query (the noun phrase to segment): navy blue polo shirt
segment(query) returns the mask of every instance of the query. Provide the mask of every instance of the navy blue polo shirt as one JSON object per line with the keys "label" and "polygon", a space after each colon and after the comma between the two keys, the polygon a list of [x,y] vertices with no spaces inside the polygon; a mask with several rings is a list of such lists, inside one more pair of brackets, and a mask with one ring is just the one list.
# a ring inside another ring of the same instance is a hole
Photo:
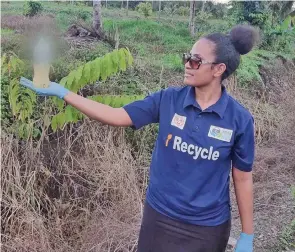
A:
{"label": "navy blue polo shirt", "polygon": [[229,174],[232,166],[242,171],[251,172],[254,158],[254,123],[252,115],[241,105],[227,93],[226,89],[222,86],[222,94],[219,100],[213,105],[204,110],[201,109],[195,98],[195,88],[188,86],[180,88],[168,88],[152,94],[143,99],[124,106],[133,123],[133,128],[138,129],[150,123],[159,123],[159,131],[153,152],[150,170],[150,178],[146,198],[148,203],[159,212],[174,219],[198,225],[213,226],[221,224],[230,218],[230,194],[229,190],[230,178]]}

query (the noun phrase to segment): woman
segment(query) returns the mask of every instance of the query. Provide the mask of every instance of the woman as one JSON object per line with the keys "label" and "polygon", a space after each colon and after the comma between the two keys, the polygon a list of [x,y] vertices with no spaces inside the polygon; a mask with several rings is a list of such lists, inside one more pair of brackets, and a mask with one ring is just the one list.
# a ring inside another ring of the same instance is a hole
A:
{"label": "woman", "polygon": [[150,179],[139,238],[138,252],[181,252],[217,252],[225,251],[230,232],[231,222],[229,187],[230,180],[229,175],[232,168],[233,178],[242,227],[242,231],[236,247],[236,252],[249,252],[253,250],[253,203],[252,166],[254,158],[254,128],[252,115],[232,97],[227,92],[225,88],[221,83],[237,69],[240,61],[240,55],[248,53],[254,45],[256,33],[252,27],[239,25],[233,28],[229,35],[217,33],[206,36],[197,41],[189,54],[184,54],[185,72],[184,81],[185,87],[161,90],[139,101],[134,102],[121,108],[115,108],[92,101],[73,93],[56,83],[51,83],[48,88],[40,89],[34,88],[31,81],[21,77],[21,84],[35,91],[40,95],[51,96],[58,96],[88,116],[103,123],[115,126],[131,126],[136,129],[151,123],[159,123],[159,132],[154,151],[150,171]]}

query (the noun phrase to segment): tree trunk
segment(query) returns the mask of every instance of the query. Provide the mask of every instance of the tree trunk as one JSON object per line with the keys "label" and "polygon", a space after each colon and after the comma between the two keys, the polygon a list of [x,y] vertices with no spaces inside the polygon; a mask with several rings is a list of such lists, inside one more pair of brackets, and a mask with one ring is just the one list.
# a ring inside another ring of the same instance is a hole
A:
{"label": "tree trunk", "polygon": [[196,4],[195,0],[191,0],[190,3],[190,14],[189,25],[189,29],[191,36],[194,36],[195,34],[195,8]]}
{"label": "tree trunk", "polygon": [[202,0],[202,5],[201,12],[204,12],[204,8],[205,6],[206,0],[204,0],[203,2]]}
{"label": "tree trunk", "polygon": [[101,0],[93,0],[93,28],[97,36],[100,37],[102,36],[102,27],[101,10]]}
{"label": "tree trunk", "polygon": [[129,2],[129,0],[127,0],[126,3],[126,15],[128,16]]}
{"label": "tree trunk", "polygon": [[158,23],[160,21],[161,7],[161,0],[159,0],[159,4],[158,15]]}

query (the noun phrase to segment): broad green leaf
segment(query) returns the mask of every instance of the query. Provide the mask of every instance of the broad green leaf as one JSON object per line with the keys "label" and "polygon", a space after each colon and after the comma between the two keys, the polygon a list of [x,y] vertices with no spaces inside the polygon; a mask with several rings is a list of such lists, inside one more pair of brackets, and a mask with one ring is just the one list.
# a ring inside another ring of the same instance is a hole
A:
{"label": "broad green leaf", "polygon": [[59,111],[63,110],[65,104],[64,100],[61,99],[57,97],[53,97],[51,98],[54,105],[56,105]]}
{"label": "broad green leaf", "polygon": [[72,122],[73,120],[73,114],[72,107],[69,105],[68,105],[65,110],[65,120],[68,124],[68,122]]}
{"label": "broad green leaf", "polygon": [[126,71],[126,59],[124,51],[120,49],[118,53],[119,57],[119,62],[120,70],[125,71]]}
{"label": "broad green leaf", "polygon": [[59,81],[59,85],[60,84],[64,86],[66,85],[68,79],[67,75],[66,77],[64,77]]}
{"label": "broad green leaf", "polygon": [[88,83],[92,82],[91,81],[91,62],[89,62],[85,64],[83,71],[83,76]]}
{"label": "broad green leaf", "polygon": [[83,73],[83,70],[84,66],[80,66],[76,71],[75,78],[76,82],[79,83]]}
{"label": "broad green leaf", "polygon": [[65,87],[69,89],[71,89],[74,79],[75,79],[76,71],[74,71],[70,72],[70,73],[67,77],[67,81]]}
{"label": "broad green leaf", "polygon": [[52,118],[51,123],[51,127],[53,131],[53,132],[57,132],[56,131],[58,127],[58,113],[56,116],[55,114]]}
{"label": "broad green leaf", "polygon": [[63,112],[59,112],[57,115],[57,124],[59,129],[60,129],[64,126],[65,122],[65,113]]}
{"label": "broad green leaf", "polygon": [[285,20],[283,22],[281,26],[281,29],[284,31],[288,30],[289,27],[291,23],[291,16],[289,16],[291,15],[287,16]]}
{"label": "broad green leaf", "polygon": [[107,78],[107,73],[106,69],[107,59],[105,57],[101,60],[100,69],[100,75],[102,76],[100,76],[103,81],[105,81]]}
{"label": "broad green leaf", "polygon": [[111,56],[113,71],[113,73],[117,73],[119,69],[119,59],[118,50],[114,50],[116,51],[112,52],[112,58]]}
{"label": "broad green leaf", "polygon": [[127,62],[129,66],[133,64],[133,58],[128,48],[125,49],[124,47],[124,51],[127,59]]}
{"label": "broad green leaf", "polygon": [[101,70],[101,58],[97,58],[97,59],[93,61],[91,69],[91,82],[95,82],[100,78]]}
{"label": "broad green leaf", "polygon": [[15,72],[17,68],[17,63],[15,58],[13,57],[11,57],[10,60],[11,71]]}

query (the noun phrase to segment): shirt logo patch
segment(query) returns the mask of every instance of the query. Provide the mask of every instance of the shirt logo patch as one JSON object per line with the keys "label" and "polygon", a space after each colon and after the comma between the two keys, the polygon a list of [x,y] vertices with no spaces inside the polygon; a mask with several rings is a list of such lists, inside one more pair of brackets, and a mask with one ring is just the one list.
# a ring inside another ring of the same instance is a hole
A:
{"label": "shirt logo patch", "polygon": [[166,141],[165,146],[168,147],[169,142],[172,138],[172,134],[168,134]]}
{"label": "shirt logo patch", "polygon": [[231,137],[232,137],[233,130],[226,129],[211,125],[209,130],[208,135],[209,137],[217,139],[222,141],[229,142],[231,141]]}
{"label": "shirt logo patch", "polygon": [[184,116],[179,115],[175,113],[171,122],[171,125],[177,127],[182,130],[184,128],[186,120],[186,117]]}

